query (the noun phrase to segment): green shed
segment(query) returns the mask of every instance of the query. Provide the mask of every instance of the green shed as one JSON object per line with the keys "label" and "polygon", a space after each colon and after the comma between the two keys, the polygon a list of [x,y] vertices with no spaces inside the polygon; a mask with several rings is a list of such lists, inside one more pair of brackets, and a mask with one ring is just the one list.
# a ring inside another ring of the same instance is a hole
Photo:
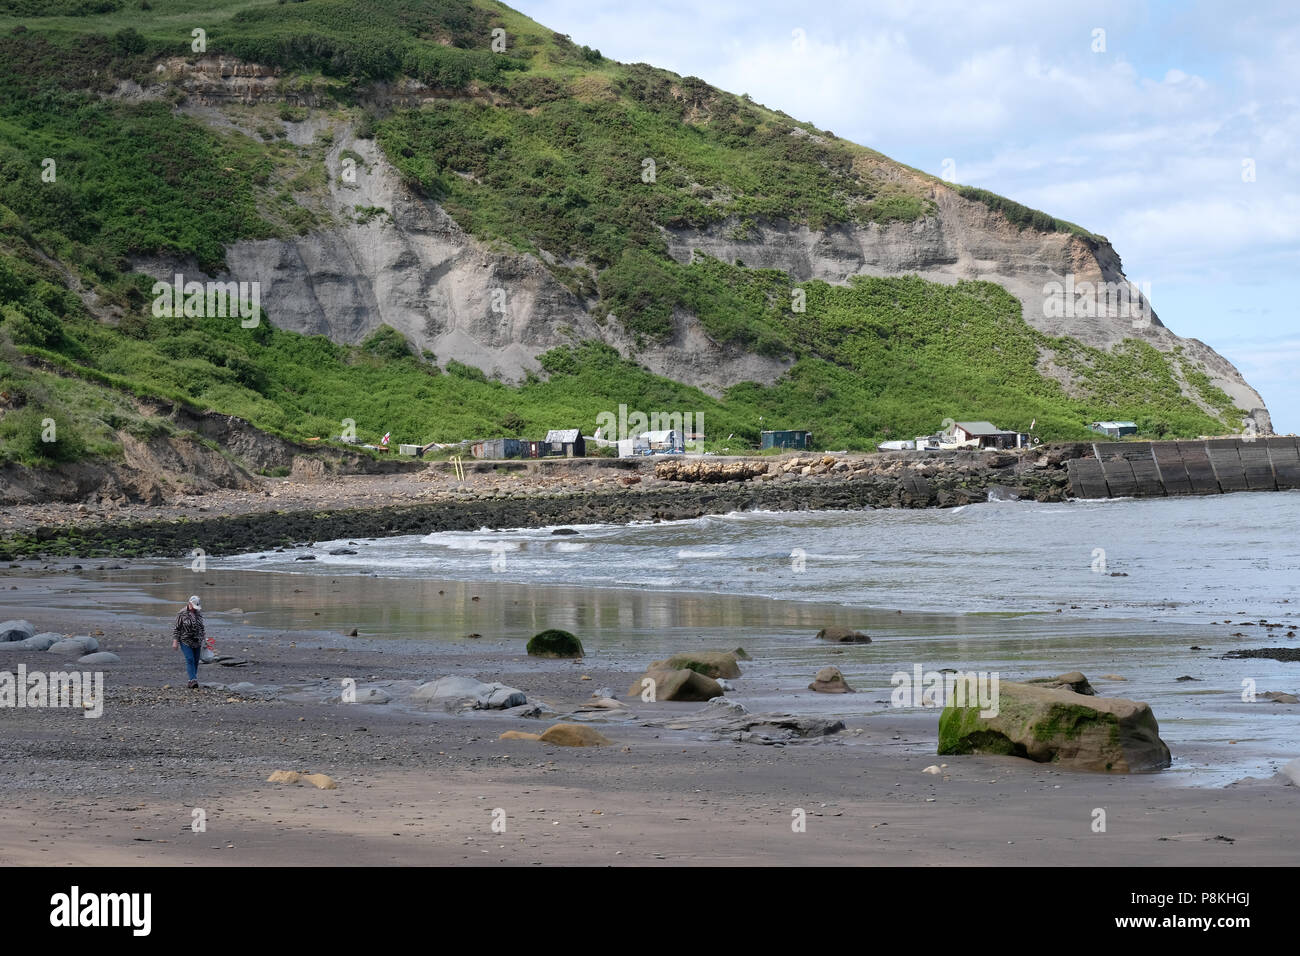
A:
{"label": "green shed", "polygon": [[798,449],[807,449],[811,441],[812,432],[804,430],[774,430],[761,432],[761,449],[775,448]]}

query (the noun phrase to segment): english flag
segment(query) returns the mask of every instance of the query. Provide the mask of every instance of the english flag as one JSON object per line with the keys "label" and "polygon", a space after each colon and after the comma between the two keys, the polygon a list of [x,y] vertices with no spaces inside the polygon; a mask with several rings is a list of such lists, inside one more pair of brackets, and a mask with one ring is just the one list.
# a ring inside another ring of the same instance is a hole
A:
{"label": "english flag", "polygon": [[391,436],[391,432],[385,434],[381,440],[381,445],[386,447],[389,443]]}

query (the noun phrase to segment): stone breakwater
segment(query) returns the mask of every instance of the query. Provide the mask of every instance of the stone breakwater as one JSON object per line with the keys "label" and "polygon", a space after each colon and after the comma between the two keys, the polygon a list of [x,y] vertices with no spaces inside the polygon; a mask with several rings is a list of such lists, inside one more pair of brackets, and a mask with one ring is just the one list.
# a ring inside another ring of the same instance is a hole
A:
{"label": "stone breakwater", "polygon": [[[1086,450],[1086,445],[1036,450],[1032,455],[974,452],[941,455],[881,455],[857,459],[828,455],[741,462],[700,462],[700,469],[678,467],[678,478],[654,479],[628,486],[572,489],[557,493],[524,493],[503,491],[413,504],[254,512],[207,518],[46,524],[0,537],[0,560],[39,555],[79,557],[109,556],[184,555],[197,548],[209,555],[233,554],[342,538],[373,538],[456,530],[685,519],[744,510],[778,511],[950,507],[996,499],[1064,500],[1069,485],[1064,461]],[[739,475],[760,469],[759,473],[745,479]]]}
{"label": "stone breakwater", "polygon": [[1134,442],[1101,442],[1093,444],[1090,457],[1077,458],[1068,462],[1071,495],[1078,498],[1147,497],[1220,494],[1241,491],[1300,489],[1300,445],[1294,436],[1271,436],[1252,439],[1233,438],[1190,441]]}

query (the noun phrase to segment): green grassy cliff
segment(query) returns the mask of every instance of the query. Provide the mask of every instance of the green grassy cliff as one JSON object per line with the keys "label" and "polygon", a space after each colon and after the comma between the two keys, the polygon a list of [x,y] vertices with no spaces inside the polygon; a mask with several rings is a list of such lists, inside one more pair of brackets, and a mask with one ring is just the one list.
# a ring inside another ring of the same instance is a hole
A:
{"label": "green grassy cliff", "polygon": [[[41,467],[91,455],[118,455],[121,432],[146,436],[171,427],[141,410],[135,396],[158,396],[242,417],[265,430],[295,438],[336,435],[343,419],[355,420],[361,440],[448,441],[575,424],[590,434],[598,414],[618,407],[702,412],[713,448],[756,445],[759,427],[811,427],[823,448],[869,449],[877,441],[931,432],[944,417],[988,419],[1051,439],[1085,436],[1087,420],[1134,418],[1147,438],[1233,430],[1241,415],[1198,369],[1135,339],[1107,352],[1026,325],[1017,299],[990,282],[939,285],[913,276],[854,279],[843,287],[702,257],[686,265],[669,256],[662,230],[781,220],[818,227],[909,222],[934,213],[929,177],[739,96],[643,64],[621,65],[494,2],[407,0],[360,4],[344,0],[0,0],[0,459]],[[414,353],[394,330],[381,330],[358,347],[275,329],[273,316],[251,329],[229,319],[153,316],[150,279],[132,269],[139,257],[164,254],[217,272],[231,242],[302,234],[334,225],[305,199],[325,185],[327,137],[295,146],[272,121],[255,137],[177,111],[181,90],[155,100],[121,95],[124,85],[147,86],[164,60],[196,57],[195,30],[212,53],[278,68],[279,120],[300,120],[316,111],[345,115],[377,143],[412,191],[443,206],[467,233],[498,248],[537,255],[598,317],[615,316],[643,348],[666,339],[675,309],[695,315],[713,340],[794,363],[775,384],[741,383],[716,396],[653,374],[598,341],[575,342],[542,355],[541,372],[514,386],[490,380],[474,367]],[[1018,227],[1093,237],[1085,230],[980,190],[962,190]],[[377,94],[405,77],[425,85],[423,107],[395,106]],[[1044,368],[1068,372],[1069,389]],[[59,439],[41,440],[51,418]]]}

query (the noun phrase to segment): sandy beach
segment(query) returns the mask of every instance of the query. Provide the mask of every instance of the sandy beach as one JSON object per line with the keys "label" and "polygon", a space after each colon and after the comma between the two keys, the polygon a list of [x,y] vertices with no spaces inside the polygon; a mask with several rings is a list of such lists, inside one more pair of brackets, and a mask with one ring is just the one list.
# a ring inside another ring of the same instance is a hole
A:
{"label": "sandy beach", "polygon": [[[169,628],[186,590],[170,571],[144,567],[115,573],[28,565],[0,573],[0,617],[29,619],[43,631],[92,635],[122,662],[105,667],[104,715],[95,720],[65,709],[19,709],[0,712],[0,791],[9,809],[0,822],[0,863],[58,865],[503,864],[659,865],[792,864],[861,865],[1287,865],[1300,858],[1295,822],[1300,790],[1272,777],[1199,787],[1177,773],[1117,775],[1071,772],[1013,757],[935,757],[938,711],[882,708],[889,664],[853,679],[868,680],[839,733],[765,744],[716,738],[682,721],[705,704],[643,702],[624,693],[659,648],[629,652],[600,634],[654,627],[681,645],[696,631],[695,647],[750,647],[756,663],[733,696],[755,711],[817,714],[823,695],[790,693],[782,701],[760,628],[737,615],[728,628],[713,622],[733,614],[725,597],[696,603],[676,596],[666,622],[643,618],[655,596],[620,620],[614,605],[553,588],[446,583],[442,630],[430,634],[402,615],[401,594],[414,606],[438,582],[280,581],[273,604],[248,586],[248,573],[208,571],[202,589],[219,652],[247,662],[237,667],[204,665],[201,690],[186,690],[180,655],[170,649]],[[613,743],[588,749],[498,738],[505,730],[540,731],[558,718],[518,718],[491,711],[417,711],[392,704],[343,704],[336,699],[342,679],[389,690],[449,674],[464,674],[520,688],[561,716],[575,713],[598,688],[611,688],[629,713],[614,720],[579,713]],[[566,620],[590,643],[584,661],[540,661],[524,655],[522,638],[547,616]],[[349,638],[319,587],[382,586],[391,620],[358,619],[359,636]],[[829,623],[883,623],[885,615],[775,601],[750,611],[754,619],[814,630]],[[266,782],[275,770],[325,773],[338,789]],[[0,667],[52,668],[48,654],[8,650]],[[866,662],[883,643],[844,651]],[[1105,809],[1106,832],[1093,832],[1097,808]],[[893,627],[930,627],[921,615]],[[207,829],[190,828],[200,809]]]}

